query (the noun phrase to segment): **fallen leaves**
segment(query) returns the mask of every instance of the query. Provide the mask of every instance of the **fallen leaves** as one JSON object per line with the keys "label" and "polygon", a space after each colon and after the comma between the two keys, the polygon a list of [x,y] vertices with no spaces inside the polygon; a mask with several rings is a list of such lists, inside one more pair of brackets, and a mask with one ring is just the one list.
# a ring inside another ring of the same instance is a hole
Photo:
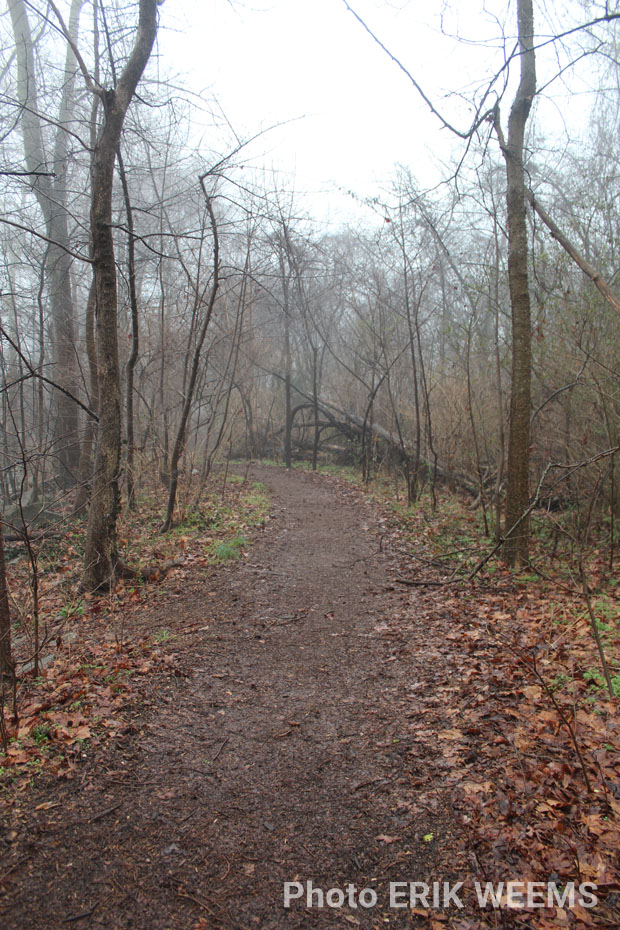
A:
{"label": "fallen leaves", "polygon": [[[521,912],[521,917],[532,930],[600,925],[620,925],[617,902],[620,891],[616,852],[620,846],[620,770],[618,702],[611,703],[588,669],[598,669],[598,660],[579,592],[574,595],[529,580],[526,586],[509,573],[488,584],[411,587],[403,596],[390,622],[391,633],[412,645],[398,655],[399,675],[406,693],[402,714],[410,721],[412,812],[433,812],[433,798],[423,787],[441,778],[450,804],[466,826],[466,848],[475,850],[476,874],[496,882],[522,874],[534,881],[595,882],[600,900],[595,912],[584,907]],[[410,577],[419,563],[425,579],[441,579],[441,563],[433,570],[434,537],[411,515],[416,561],[412,561],[408,517],[399,517],[391,538],[392,550],[401,553],[395,573]],[[609,655],[620,656],[620,633],[610,622],[604,630]]]}
{"label": "fallen leaves", "polygon": [[442,740],[458,741],[462,739],[464,735],[462,731],[454,729],[441,730],[437,735],[437,739]]}
{"label": "fallen leaves", "polygon": [[157,671],[166,673],[174,670],[174,655],[161,653],[147,638],[125,646],[119,652],[116,643],[88,640],[76,642],[70,654],[59,653],[54,662],[45,669],[37,681],[29,683],[28,698],[23,705],[16,725],[5,711],[9,743],[3,762],[2,777],[4,783],[22,790],[29,784],[33,774],[43,772],[65,778],[74,771],[76,758],[80,758],[86,748],[91,751],[104,740],[126,731],[128,725],[123,712],[139,697],[139,674],[144,675]]}
{"label": "fallen leaves", "polygon": [[[140,628],[140,611],[144,611],[146,597],[152,597],[153,586],[122,578],[111,596],[78,594],[84,525],[67,517],[61,546],[55,533],[39,542],[38,563],[40,568],[38,582],[40,625],[46,636],[40,645],[41,671],[38,680],[31,677],[33,655],[31,578],[28,558],[13,558],[9,567],[9,586],[12,594],[17,632],[12,643],[19,676],[17,723],[11,722],[12,710],[6,702],[4,710],[9,742],[6,755],[0,751],[0,786],[27,788],[33,775],[42,772],[64,778],[73,772],[75,761],[107,739],[127,731],[126,709],[139,699],[149,675],[179,675],[177,656],[167,648],[157,648],[156,637]],[[213,560],[212,547],[217,542],[263,524],[268,519],[269,497],[261,486],[231,480],[227,488],[205,489],[199,510],[191,512],[183,525],[163,536],[155,530],[161,523],[161,499],[157,487],[150,496],[145,487],[135,510],[124,510],[118,531],[128,564],[149,565],[149,580],[171,579],[167,597],[183,597],[185,579],[196,578]]]}
{"label": "fallen leaves", "polygon": [[[509,576],[490,585],[415,588],[402,593],[388,619],[373,618],[378,649],[385,645],[385,666],[400,683],[401,719],[396,734],[377,730],[373,747],[385,763],[386,780],[398,772],[410,816],[427,818],[416,834],[417,851],[439,854],[444,837],[433,816],[447,804],[464,826],[472,867],[487,880],[500,881],[522,874],[541,881],[591,881],[598,885],[608,926],[614,926],[613,900],[619,894],[617,852],[620,845],[620,730],[616,707],[592,690],[585,673],[596,661],[586,624],[576,620],[577,602],[529,582],[526,588]],[[61,655],[27,696],[7,759],[26,785],[33,763],[61,776],[72,771],[87,740],[90,746],[123,731],[126,710],[140,693],[141,680],[152,673],[174,671],[175,657],[143,638],[130,642],[98,642],[92,629],[66,657]],[[523,924],[537,930],[594,925],[591,911],[578,907],[520,915]],[[378,827],[400,833],[380,833],[373,838],[385,848],[401,842],[407,828],[401,819]],[[282,716],[275,737],[287,738],[301,722]],[[442,914],[419,913],[433,928],[446,926]],[[461,919],[453,923],[460,928],[481,927],[480,922]],[[581,765],[568,731],[571,727],[584,760]],[[352,790],[382,783],[364,777]],[[174,791],[165,790],[155,795],[162,801],[175,799]],[[403,556],[402,574],[411,575],[411,558]],[[254,874],[254,862],[240,866],[247,877]],[[103,612],[98,603],[88,600],[88,612]],[[420,526],[420,550],[425,544],[425,526]],[[273,834],[274,823],[264,821],[264,829]],[[396,850],[387,848],[384,855],[394,860]],[[584,767],[593,789],[585,788]]]}

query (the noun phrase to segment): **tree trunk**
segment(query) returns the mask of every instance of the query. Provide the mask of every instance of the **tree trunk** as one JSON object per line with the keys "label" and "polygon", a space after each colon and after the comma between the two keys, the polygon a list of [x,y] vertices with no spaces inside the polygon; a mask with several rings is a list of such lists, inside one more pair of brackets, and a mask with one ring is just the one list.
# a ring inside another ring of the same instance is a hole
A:
{"label": "tree trunk", "polygon": [[[68,150],[66,127],[71,121],[75,102],[75,76],[77,65],[72,49],[68,43],[53,156],[49,168],[44,146],[32,36],[24,0],[8,0],[16,48],[19,101],[22,107],[21,123],[26,166],[33,175],[32,187],[44,219],[46,234],[50,240],[46,261],[49,297],[51,306],[53,378],[62,387],[75,395],[78,382],[74,327],[74,306],[71,277],[72,257],[68,254],[69,238],[66,183]],[[60,470],[57,478],[63,487],[76,484],[79,458],[78,409],[71,397],[57,390],[54,394],[55,414],[54,433]],[[72,0],[68,30],[72,43],[77,41],[80,11],[85,0]],[[50,170],[52,177],[33,173]]]}
{"label": "tree trunk", "polygon": [[407,494],[408,504],[412,504],[417,498],[421,453],[421,425],[418,372],[416,353],[416,342],[414,330],[418,331],[418,315],[419,301],[414,298],[415,304],[415,311],[412,307],[410,289],[409,263],[405,243],[405,232],[402,211],[402,206],[399,210],[399,247],[401,252],[403,264],[403,278],[404,298],[409,340],[409,346],[412,368],[414,410],[415,418],[415,444],[414,459],[411,464],[407,459]]}
{"label": "tree trunk", "polygon": [[517,568],[527,562],[529,555],[529,518],[521,519],[529,507],[530,419],[531,409],[531,335],[525,181],[524,176],[524,144],[525,128],[536,90],[533,11],[532,0],[518,0],[517,9],[521,74],[519,86],[510,111],[507,142],[503,138],[498,118],[496,125],[506,166],[508,233],[509,245],[508,268],[512,321],[512,370],[506,500],[504,557],[507,564]]}
{"label": "tree trunk", "polygon": [[320,437],[318,394],[318,346],[312,345],[313,359],[313,395],[314,417],[314,432],[312,452],[312,469],[316,472],[318,460],[318,453]]}
{"label": "tree trunk", "polygon": [[[285,367],[285,419],[284,452],[285,466],[290,469],[292,464],[292,422],[291,418],[292,404],[292,360],[290,340],[290,318],[288,306],[286,305],[284,315],[284,345]],[[285,295],[287,290],[287,286],[285,281]]]}
{"label": "tree trunk", "polygon": [[133,49],[115,90],[103,91],[104,122],[93,154],[91,206],[91,241],[97,316],[97,350],[99,389],[99,422],[92,494],[89,512],[82,581],[82,589],[92,591],[114,583],[118,559],[116,525],[120,502],[119,483],[121,438],[120,379],[117,332],[117,299],[116,270],[112,229],[112,199],[115,159],[127,110],[151,53],[157,29],[157,0],[140,0],[138,29]]}
{"label": "tree trunk", "polygon": [[[172,523],[178,484],[178,465],[185,445],[187,424],[191,410],[200,363],[202,349],[214,308],[219,285],[219,243],[216,220],[211,200],[205,191],[208,212],[214,241],[213,252],[213,271],[208,302],[205,315],[199,332],[194,350],[188,384],[186,388],[182,413],[170,461],[170,472],[168,501],[166,517],[161,532],[167,532]],[[196,294],[197,308],[201,302],[202,295]],[[204,192],[204,177],[200,177],[201,182]]]}
{"label": "tree trunk", "polygon": [[128,276],[132,331],[131,337],[132,341],[131,351],[126,364],[126,433],[127,439],[126,472],[127,502],[129,509],[135,508],[135,479],[134,468],[135,446],[134,411],[134,375],[139,353],[139,317],[136,284],[135,247],[133,211],[127,178],[121,152],[119,147],[117,155],[127,222]]}
{"label": "tree trunk", "polygon": [[[86,310],[85,333],[85,339],[89,371],[90,392],[89,401],[90,409],[98,414],[99,407],[98,386],[97,355],[95,332],[95,290],[93,281],[90,287]],[[82,442],[78,475],[78,484],[74,504],[75,510],[79,513],[85,509],[88,503],[89,495],[89,487],[92,453],[95,434],[95,422],[89,417],[86,422]]]}
{"label": "tree trunk", "polygon": [[0,677],[12,681],[14,674],[14,667],[11,648],[11,621],[6,578],[6,571],[4,551],[3,528],[0,522]]}

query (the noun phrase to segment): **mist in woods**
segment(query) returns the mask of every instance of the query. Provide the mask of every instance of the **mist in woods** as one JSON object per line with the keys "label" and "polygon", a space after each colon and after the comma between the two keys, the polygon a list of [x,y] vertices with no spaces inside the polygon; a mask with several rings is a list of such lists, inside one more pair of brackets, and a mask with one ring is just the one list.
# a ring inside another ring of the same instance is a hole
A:
{"label": "mist in woods", "polygon": [[[261,163],[254,146],[271,132],[259,124],[245,137],[236,133],[211,96],[172,77],[174,66],[158,51],[157,32],[165,28],[166,6],[147,0],[131,7],[108,2],[39,5],[10,0],[2,18],[2,357],[3,374],[0,478],[5,526],[10,530],[49,515],[86,515],[82,588],[94,591],[129,570],[117,541],[117,515],[133,505],[145,482],[159,482],[165,531],[199,501],[214,467],[230,460],[253,458],[355,465],[367,482],[377,473],[394,474],[410,504],[441,487],[468,493],[510,565],[527,563],[530,514],[535,506],[573,507],[575,540],[587,522],[608,521],[612,548],[618,494],[613,451],[617,443],[618,223],[614,149],[618,128],[617,13],[605,5],[570,3],[562,15],[524,0],[514,9],[498,5],[493,34],[480,39],[491,61],[448,99],[384,44],[369,22],[345,3],[349,29],[387,61],[435,125],[440,176],[430,187],[411,164],[397,164],[372,195],[349,193],[355,219],[326,224],[320,198],[296,193],[289,176]],[[547,136],[537,113],[551,100],[559,117]],[[578,95],[577,129],[571,130],[571,87],[590,89]]]}

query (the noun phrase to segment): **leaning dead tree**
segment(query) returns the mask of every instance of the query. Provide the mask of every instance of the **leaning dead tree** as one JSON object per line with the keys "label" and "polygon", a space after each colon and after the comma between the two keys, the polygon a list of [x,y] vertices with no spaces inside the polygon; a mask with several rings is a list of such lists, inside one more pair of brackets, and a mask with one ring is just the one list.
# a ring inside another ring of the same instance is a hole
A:
{"label": "leaning dead tree", "polygon": [[402,438],[377,423],[319,398],[309,398],[307,403],[298,404],[292,411],[292,430],[297,415],[306,409],[313,412],[318,409],[320,416],[324,418],[318,425],[321,430],[330,429],[337,432],[349,440],[360,440],[364,437],[371,436],[379,440],[390,452],[396,461],[401,460],[407,455],[412,460],[419,461],[420,466],[428,470],[429,474],[434,472],[438,478],[455,485],[475,497],[479,495],[480,489],[478,484],[461,473],[453,470],[444,463],[428,459],[412,446],[411,448],[403,447]]}
{"label": "leaning dead tree", "polygon": [[603,277],[599,270],[593,266],[569,239],[539,202],[532,192],[528,190],[526,195],[532,208],[547,227],[551,235],[566,252],[580,269],[592,282],[615,312],[620,316],[620,299],[614,290]]}

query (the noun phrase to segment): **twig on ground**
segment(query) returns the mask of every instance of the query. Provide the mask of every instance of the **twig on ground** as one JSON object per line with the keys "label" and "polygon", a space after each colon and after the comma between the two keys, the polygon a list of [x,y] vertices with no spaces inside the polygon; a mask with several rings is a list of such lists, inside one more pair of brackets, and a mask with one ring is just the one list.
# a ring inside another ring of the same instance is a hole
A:
{"label": "twig on ground", "polygon": [[301,620],[306,618],[307,615],[305,611],[303,614],[297,615],[286,616],[282,618],[278,618],[270,623],[264,628],[263,632],[265,632],[272,628],[276,626],[282,626],[287,625],[290,623],[297,622]]}
{"label": "twig on ground", "polygon": [[83,822],[90,823],[94,823],[100,820],[119,809],[121,806],[121,802],[119,802],[101,811],[90,818]]}
{"label": "twig on ground", "polygon": [[515,648],[507,644],[509,649],[525,667],[529,669],[540,683],[551,701],[558,715],[568,731],[580,764],[588,792],[593,793],[592,785],[588,773],[585,761],[578,742],[575,730],[557,701],[553,692],[549,687],[543,676],[539,672],[533,659],[527,659]]}
{"label": "twig on ground", "polygon": [[208,913],[213,917],[217,917],[216,913],[207,905],[194,896],[183,891],[177,889],[176,893],[178,897],[180,897],[191,901],[197,905]]}
{"label": "twig on ground", "polygon": [[219,748],[217,752],[211,761],[212,765],[219,757],[222,751],[231,738],[227,737],[223,742]]}
{"label": "twig on ground", "polygon": [[601,636],[597,624],[591,601],[590,593],[582,561],[580,559],[579,566],[579,571],[588,612],[592,633],[596,643],[600,658],[611,702],[615,701],[615,695],[608,664],[603,645]]}
{"label": "twig on ground", "polygon": [[63,919],[63,923],[77,922],[81,920],[86,919],[91,916],[94,912],[98,905],[98,901],[90,910],[85,910],[74,915],[67,916]]}
{"label": "twig on ground", "polygon": [[451,579],[441,581],[431,580],[427,580],[407,579],[400,576],[395,576],[395,581],[406,586],[436,586],[441,587],[452,583]]}

